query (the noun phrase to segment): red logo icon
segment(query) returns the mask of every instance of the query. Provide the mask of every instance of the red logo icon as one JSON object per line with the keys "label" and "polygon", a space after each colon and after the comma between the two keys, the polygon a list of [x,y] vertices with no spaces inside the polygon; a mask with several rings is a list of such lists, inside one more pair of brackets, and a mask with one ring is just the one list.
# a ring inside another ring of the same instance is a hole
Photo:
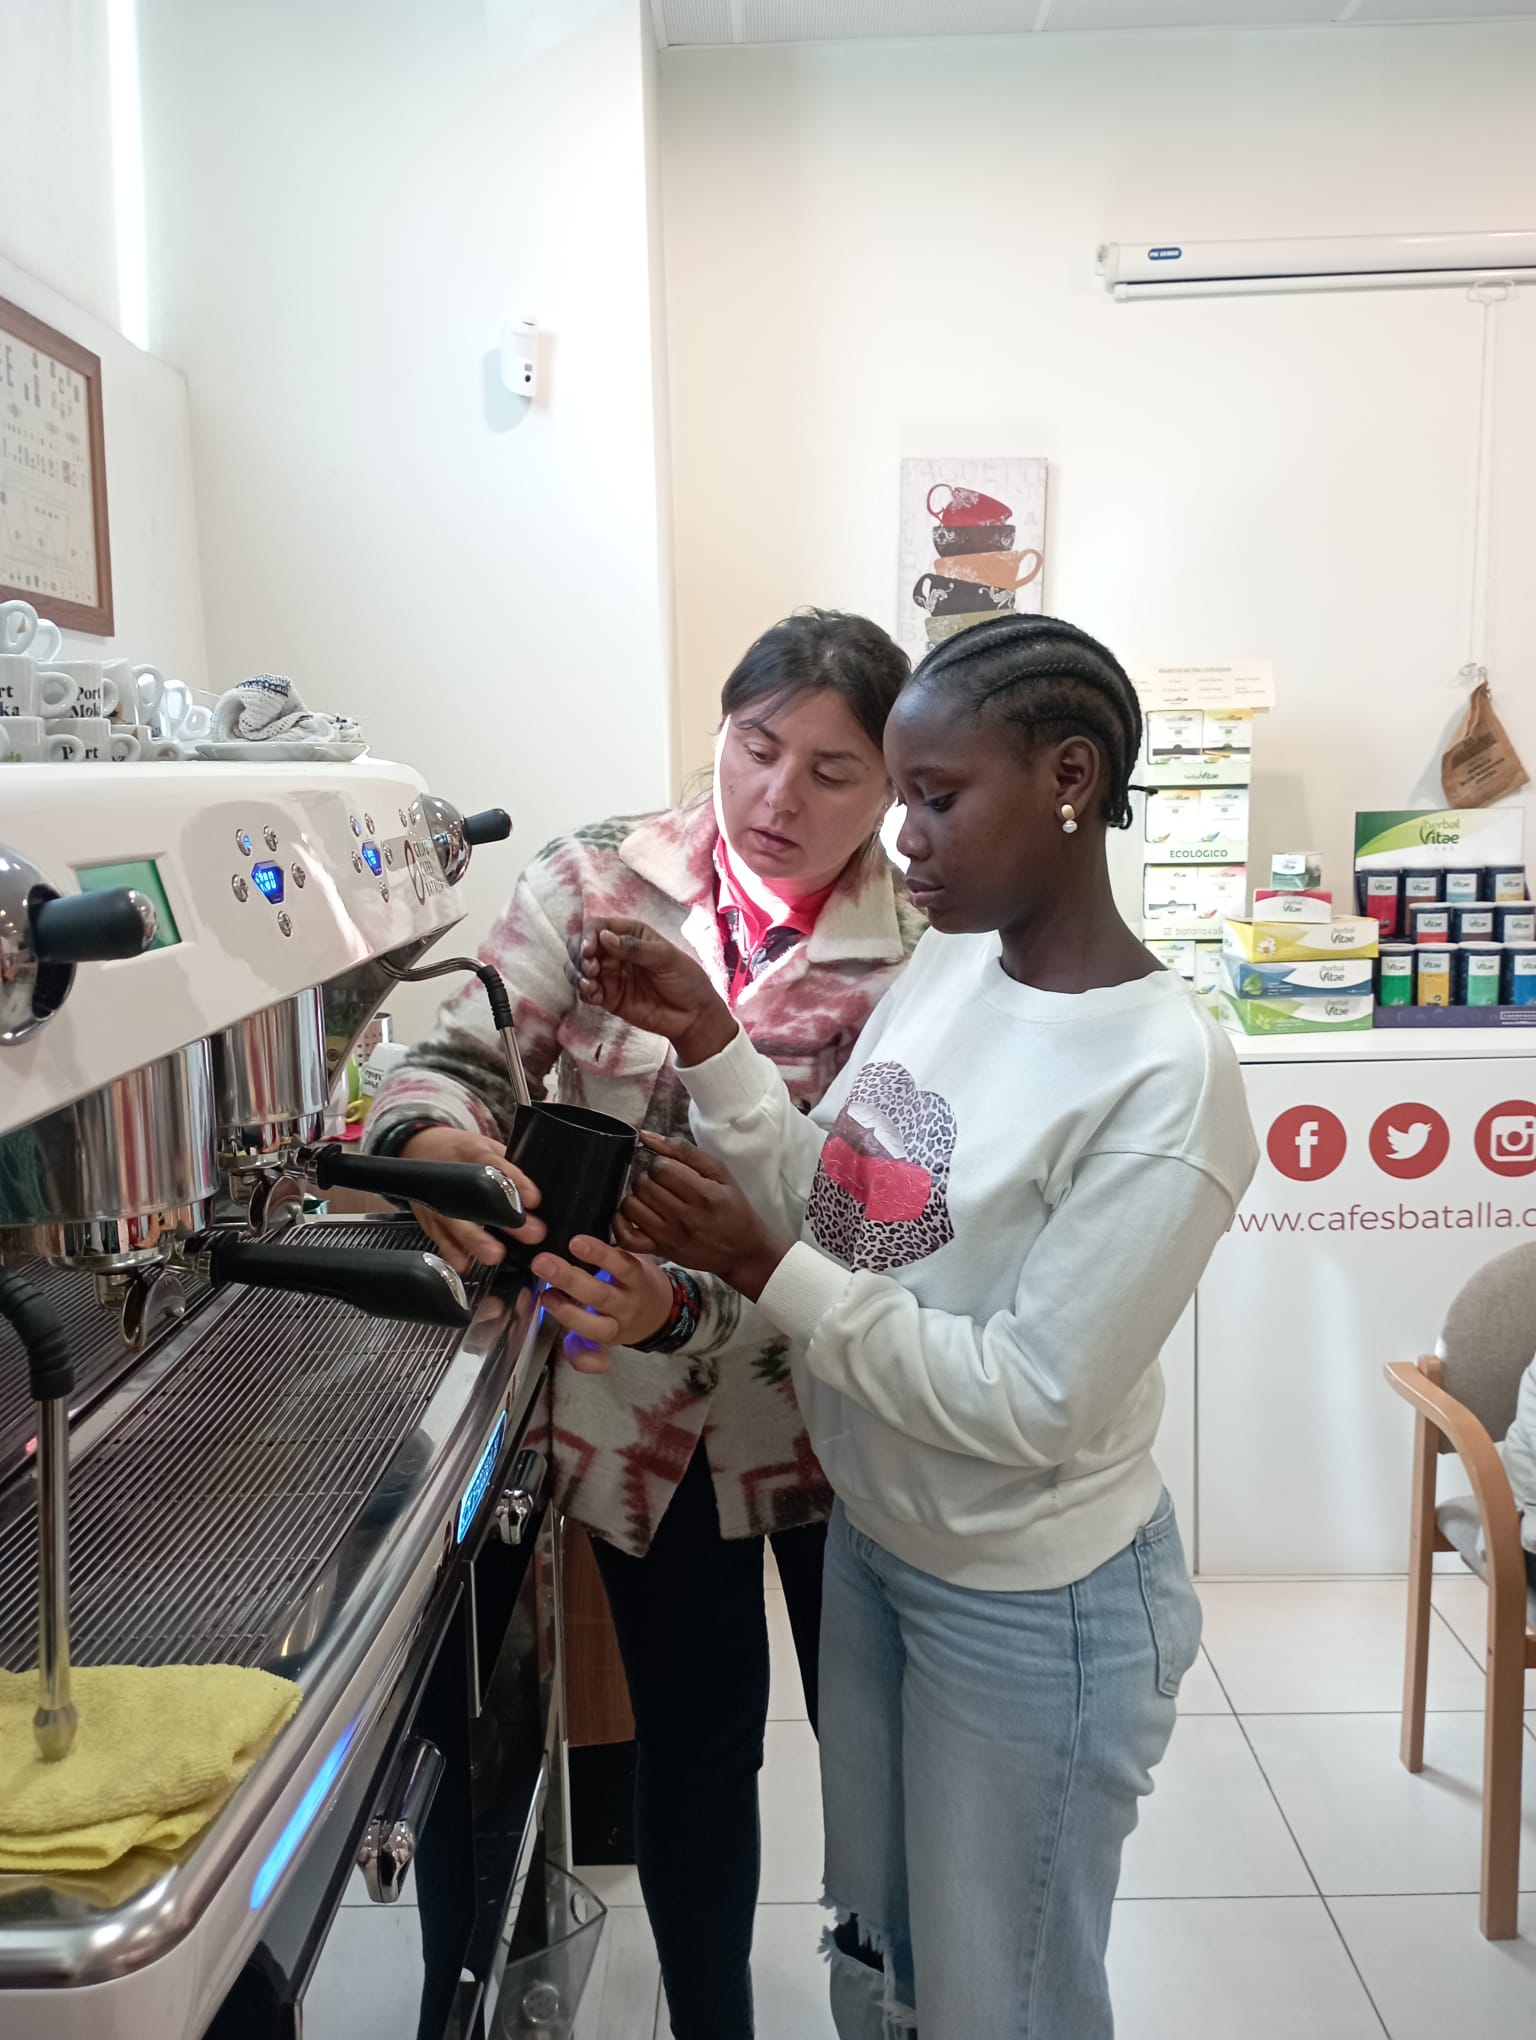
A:
{"label": "red logo icon", "polygon": [[1492,1172],[1503,1177],[1519,1177],[1536,1173],[1536,1105],[1529,1100],[1512,1100],[1496,1105],[1483,1115],[1475,1129],[1474,1142],[1479,1159]]}
{"label": "red logo icon", "polygon": [[1436,1110],[1420,1103],[1407,1103],[1381,1113],[1370,1131],[1369,1146],[1373,1160],[1384,1173],[1399,1179],[1423,1178],[1439,1167],[1448,1153],[1450,1142],[1449,1126]]}
{"label": "red logo icon", "polygon": [[1270,1162],[1283,1175],[1294,1181],[1313,1182],[1330,1176],[1344,1160],[1348,1138],[1340,1118],[1325,1108],[1304,1105],[1288,1109],[1272,1123],[1266,1143]]}

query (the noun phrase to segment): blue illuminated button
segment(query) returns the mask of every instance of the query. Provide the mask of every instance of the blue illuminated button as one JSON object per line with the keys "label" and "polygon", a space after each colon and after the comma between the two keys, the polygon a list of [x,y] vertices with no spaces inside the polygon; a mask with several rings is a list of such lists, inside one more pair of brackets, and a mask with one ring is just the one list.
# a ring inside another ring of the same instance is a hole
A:
{"label": "blue illuminated button", "polygon": [[281,904],[285,895],[284,873],[281,866],[274,862],[261,861],[252,865],[251,878],[259,890],[269,901]]}
{"label": "blue illuminated button", "polygon": [[249,833],[241,829],[236,832],[237,847],[244,856],[249,857],[252,852],[252,843]]}
{"label": "blue illuminated button", "polygon": [[365,841],[362,846],[362,856],[369,870],[376,876],[380,874],[382,867],[382,859],[377,845],[370,841]]}

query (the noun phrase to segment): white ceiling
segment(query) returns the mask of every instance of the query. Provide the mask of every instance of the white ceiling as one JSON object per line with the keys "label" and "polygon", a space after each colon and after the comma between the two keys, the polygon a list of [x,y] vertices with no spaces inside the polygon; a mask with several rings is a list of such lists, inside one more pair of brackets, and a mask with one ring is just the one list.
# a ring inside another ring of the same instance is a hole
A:
{"label": "white ceiling", "polygon": [[651,0],[659,46],[667,48],[719,45],[1202,27],[1240,28],[1333,25],[1344,29],[1376,25],[1479,22],[1536,17],[1536,0]]}

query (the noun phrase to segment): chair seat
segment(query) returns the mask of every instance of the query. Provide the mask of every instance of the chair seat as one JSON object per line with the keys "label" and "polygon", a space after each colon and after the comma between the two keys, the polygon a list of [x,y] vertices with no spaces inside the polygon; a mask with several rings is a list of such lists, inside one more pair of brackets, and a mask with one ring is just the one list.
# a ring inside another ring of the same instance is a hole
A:
{"label": "chair seat", "polygon": [[[1487,1559],[1482,1543],[1481,1521],[1475,1501],[1468,1497],[1461,1497],[1441,1503],[1436,1511],[1436,1521],[1441,1532],[1472,1571],[1487,1582]],[[1536,1630],[1536,1589],[1529,1589],[1527,1596],[1526,1620],[1528,1629]]]}

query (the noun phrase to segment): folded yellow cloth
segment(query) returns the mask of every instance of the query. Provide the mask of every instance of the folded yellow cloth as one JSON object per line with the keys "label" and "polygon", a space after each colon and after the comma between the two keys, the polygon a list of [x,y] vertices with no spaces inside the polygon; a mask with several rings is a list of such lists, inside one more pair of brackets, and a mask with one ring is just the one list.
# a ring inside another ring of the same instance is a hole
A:
{"label": "folded yellow cloth", "polygon": [[38,1690],[36,1674],[0,1673],[0,1871],[100,1871],[137,1848],[168,1852],[182,1846],[209,1823],[297,1707],[301,1693],[292,1683],[259,1670],[220,1666],[75,1668],[71,1679],[79,1723],[72,1751],[58,1763],[41,1760],[31,1731]]}

